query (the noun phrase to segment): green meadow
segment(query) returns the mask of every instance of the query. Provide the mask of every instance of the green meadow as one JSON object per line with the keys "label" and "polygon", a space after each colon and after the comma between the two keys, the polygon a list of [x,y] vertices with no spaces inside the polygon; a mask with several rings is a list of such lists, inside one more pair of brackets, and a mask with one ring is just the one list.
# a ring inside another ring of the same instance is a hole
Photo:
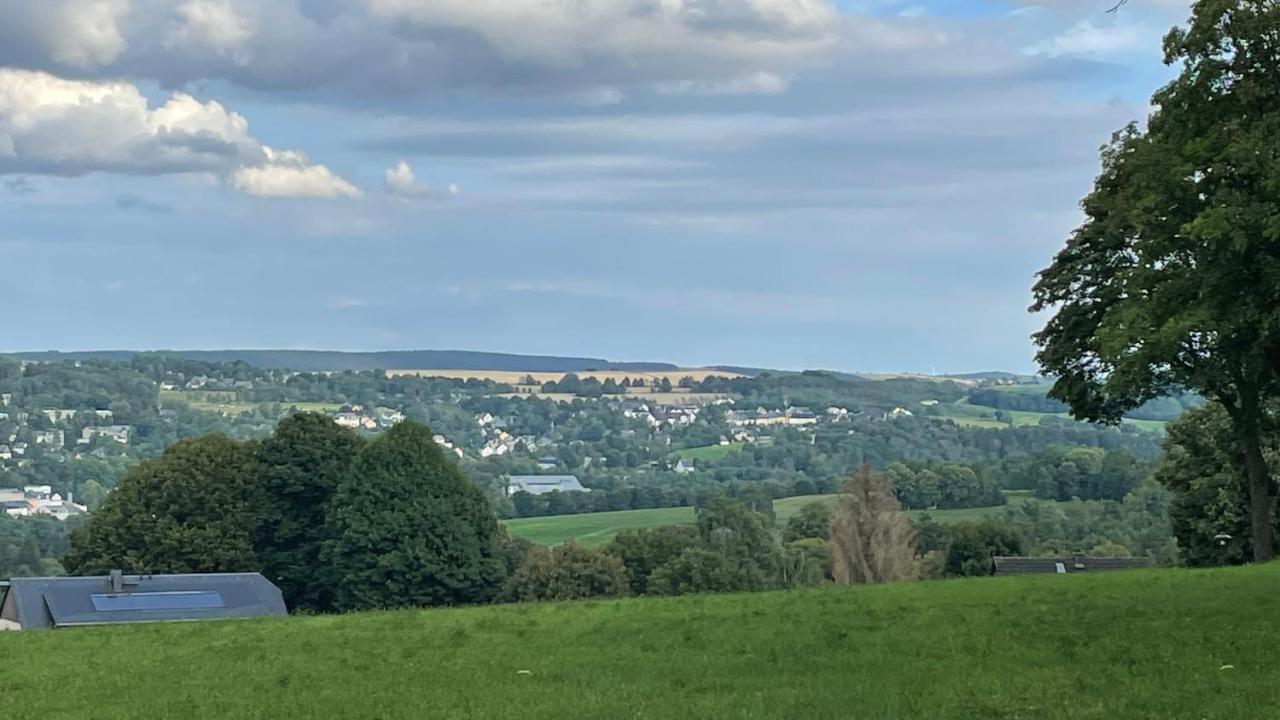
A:
{"label": "green meadow", "polygon": [[1158,570],[1110,574],[990,578],[755,594],[489,607],[0,634],[0,692],[7,718],[339,718],[388,720],[429,718],[538,719],[893,718],[1039,720],[1078,718],[1141,720],[1248,720],[1280,717],[1280,564],[1208,571]]}
{"label": "green meadow", "polygon": [[[545,545],[558,545],[570,540],[587,547],[598,547],[608,544],[622,529],[651,528],[669,525],[692,525],[695,521],[694,509],[689,507],[680,507],[515,519],[504,521],[511,534]],[[977,521],[1002,514],[1006,506],[926,511],[935,521],[943,523]],[[821,495],[781,499],[774,502],[776,521],[775,526],[779,529],[805,505],[814,502],[834,503],[837,495]],[[1026,493],[1011,492],[1006,494],[1010,503],[1020,502],[1030,498]],[[908,515],[914,518],[923,515],[925,511],[909,511]]]}

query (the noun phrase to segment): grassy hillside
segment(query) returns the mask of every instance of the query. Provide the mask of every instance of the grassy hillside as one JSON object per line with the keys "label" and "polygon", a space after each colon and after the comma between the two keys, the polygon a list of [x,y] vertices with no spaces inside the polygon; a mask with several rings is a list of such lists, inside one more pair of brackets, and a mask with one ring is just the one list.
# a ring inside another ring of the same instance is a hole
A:
{"label": "grassy hillside", "polygon": [[[583,546],[596,547],[608,544],[621,530],[637,528],[651,528],[669,525],[694,524],[694,508],[683,507],[599,513],[594,513],[509,520],[505,523],[512,534],[546,545],[557,545],[571,539]],[[932,511],[928,513],[937,522],[952,523],[978,520],[1002,513],[1005,506],[998,507]],[[836,495],[785,498],[775,501],[776,528],[780,528],[806,504],[816,501],[831,503],[835,502]],[[1017,502],[1027,499],[1029,495],[1010,492],[1009,502]],[[909,515],[916,517],[924,513],[912,510]]]}
{"label": "grassy hillside", "polygon": [[1210,571],[1169,570],[1114,574],[983,579],[780,593],[361,614],[344,616],[0,634],[0,684],[6,716],[29,718],[406,718],[895,718],[1045,720],[1084,718],[1249,720],[1280,717],[1280,565]]}

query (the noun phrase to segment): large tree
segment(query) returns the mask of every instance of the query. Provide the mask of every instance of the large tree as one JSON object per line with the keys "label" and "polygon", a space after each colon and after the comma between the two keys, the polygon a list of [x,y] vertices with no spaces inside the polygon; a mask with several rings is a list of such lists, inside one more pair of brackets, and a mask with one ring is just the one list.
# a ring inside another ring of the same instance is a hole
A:
{"label": "large tree", "polygon": [[1229,416],[1248,481],[1252,550],[1257,561],[1273,557],[1274,489],[1265,462],[1263,440],[1274,421],[1270,400],[1280,394],[1280,5],[1273,0],[1199,0],[1187,28],[1174,28],[1165,39],[1165,63],[1182,65],[1180,75],[1153,96],[1154,111],[1145,130],[1130,124],[1102,150],[1102,172],[1083,204],[1086,218],[1036,284],[1033,311],[1055,311],[1037,340],[1041,368],[1057,378],[1050,395],[1068,403],[1077,418],[1115,422],[1125,412],[1153,398],[1190,388],[1221,404]]}
{"label": "large tree", "polygon": [[256,471],[253,447],[219,434],[175,442],[159,457],[133,466],[87,524],[75,533],[64,564],[69,572],[80,575],[101,574],[117,568],[132,573],[191,573],[253,571],[260,568],[252,540],[260,517],[256,493]]}
{"label": "large tree", "polygon": [[[1194,566],[1233,564],[1244,562],[1254,555],[1249,527],[1248,482],[1241,465],[1242,449],[1227,414],[1218,405],[1208,405],[1203,408],[1193,409],[1180,419],[1168,425],[1165,454],[1154,476],[1173,493],[1168,513],[1183,563]],[[1280,467],[1280,458],[1268,452],[1268,465],[1273,472]]]}
{"label": "large tree", "polygon": [[484,603],[496,598],[506,573],[497,520],[484,494],[435,443],[430,427],[404,421],[362,449],[350,474],[338,487],[330,502],[329,521],[334,538],[330,555],[336,579],[336,606],[341,610]]}
{"label": "large tree", "polygon": [[325,520],[329,501],[340,481],[350,473],[354,460],[364,443],[354,432],[337,426],[328,416],[303,412],[282,420],[271,437],[263,442],[259,449],[262,521],[256,534],[255,542],[263,573],[280,587],[289,607],[296,610],[323,611],[333,610],[333,578],[322,558],[322,549],[331,538]]}

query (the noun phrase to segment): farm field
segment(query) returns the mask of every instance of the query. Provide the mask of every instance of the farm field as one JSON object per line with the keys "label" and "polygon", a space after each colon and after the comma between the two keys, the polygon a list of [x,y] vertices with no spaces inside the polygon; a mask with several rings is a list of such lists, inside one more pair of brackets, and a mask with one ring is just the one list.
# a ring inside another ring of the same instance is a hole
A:
{"label": "farm field", "polygon": [[[558,545],[570,540],[587,547],[598,547],[608,544],[621,530],[654,528],[669,525],[692,525],[695,521],[694,508],[681,507],[515,519],[503,521],[511,534],[545,545]],[[952,510],[908,511],[908,515],[915,518],[927,513],[939,523],[953,523],[975,521],[1001,514],[1007,506]],[[834,504],[837,495],[816,495],[781,499],[774,502],[776,520],[775,528],[779,530],[805,505],[815,501]],[[1009,492],[1008,499],[1011,504],[1029,499],[1029,495]]]}
{"label": "farm field", "polygon": [[1275,665],[1280,625],[1268,620],[1280,614],[1280,564],[1213,570],[1167,570],[976,579],[814,589],[784,593],[634,599],[219,622],[105,627],[63,631],[0,634],[6,716],[117,720],[136,717],[413,719],[424,718],[550,719],[571,718],[887,718],[1063,720],[1073,718],[1172,720],[1262,720],[1280,716],[1280,673]]}
{"label": "farm field", "polygon": [[741,449],[743,443],[733,443],[729,445],[713,445],[683,449],[673,453],[682,459],[698,461],[711,461],[721,459],[728,455]]}
{"label": "farm field", "polygon": [[[239,399],[238,393],[231,391],[211,391],[199,390],[193,391],[171,390],[160,390],[160,399],[162,403],[175,401],[187,404],[192,410],[227,415],[236,415],[254,410],[264,403],[245,402]],[[295,407],[298,411],[325,413],[335,412],[341,405],[335,403],[309,402],[280,403],[285,407]]]}
{"label": "farm field", "polygon": [[[1070,420],[1069,414],[1061,413],[1044,413],[1027,411],[1003,410],[1010,422],[1005,422],[995,419],[996,410],[990,407],[973,405],[966,400],[962,400],[955,403],[948,403],[937,406],[941,414],[938,418],[951,420],[959,425],[971,427],[997,428],[1036,426],[1045,416]],[[1125,418],[1122,422],[1148,431],[1163,432],[1166,423],[1162,421],[1133,419]]]}

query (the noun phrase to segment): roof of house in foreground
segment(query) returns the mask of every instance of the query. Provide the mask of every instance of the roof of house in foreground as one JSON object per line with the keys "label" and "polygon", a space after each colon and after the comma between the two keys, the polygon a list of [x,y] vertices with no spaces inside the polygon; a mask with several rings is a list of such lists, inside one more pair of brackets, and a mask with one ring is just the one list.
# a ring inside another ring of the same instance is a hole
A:
{"label": "roof of house in foreground", "polygon": [[72,577],[13,578],[0,611],[0,619],[15,623],[22,629],[35,629],[125,623],[209,620],[286,615],[287,609],[279,589],[259,573],[235,573],[231,574],[203,574],[120,576]]}
{"label": "roof of house in foreground", "polygon": [[1001,556],[993,558],[991,574],[1012,575],[1026,574],[1091,572],[1136,569],[1151,567],[1150,559],[1137,557],[1099,557],[1079,556],[1038,558]]}

